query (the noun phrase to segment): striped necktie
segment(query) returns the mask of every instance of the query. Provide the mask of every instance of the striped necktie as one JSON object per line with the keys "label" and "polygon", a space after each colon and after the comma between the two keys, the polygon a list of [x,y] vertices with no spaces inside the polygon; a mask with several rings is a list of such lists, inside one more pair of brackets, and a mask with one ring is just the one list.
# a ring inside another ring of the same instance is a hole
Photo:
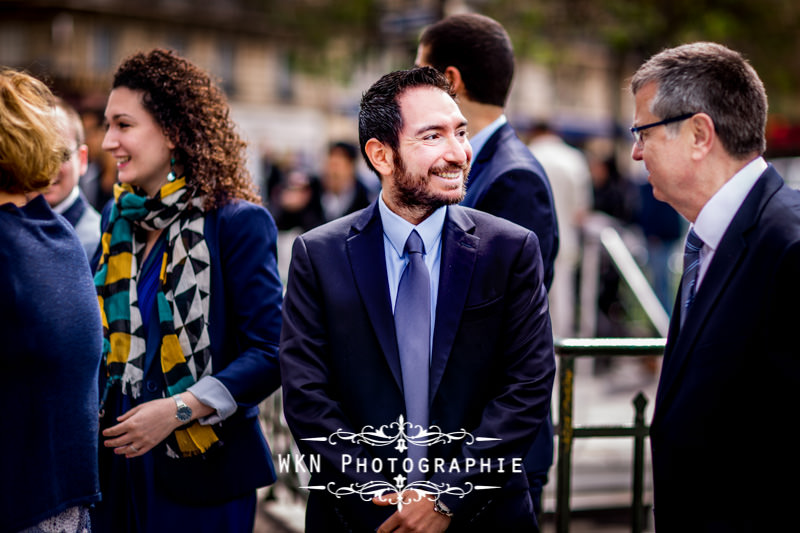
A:
{"label": "striped necktie", "polygon": [[681,327],[683,326],[686,316],[695,296],[700,262],[700,251],[704,244],[692,227],[688,234],[684,254],[684,271],[681,283],[681,297],[683,304],[680,317]]}

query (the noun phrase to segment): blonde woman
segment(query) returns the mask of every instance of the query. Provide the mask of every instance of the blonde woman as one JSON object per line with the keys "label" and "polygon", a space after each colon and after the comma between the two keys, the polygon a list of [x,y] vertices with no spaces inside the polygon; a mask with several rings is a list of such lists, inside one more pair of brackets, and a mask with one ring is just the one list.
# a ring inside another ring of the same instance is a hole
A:
{"label": "blonde woman", "polygon": [[11,70],[0,70],[0,251],[0,403],[3,407],[3,436],[0,447],[0,532],[89,532],[88,506],[100,500],[97,463],[97,374],[102,342],[101,321],[85,251],[68,221],[51,210],[41,192],[49,187],[52,178],[70,154],[58,129],[53,96],[44,84],[28,75]]}

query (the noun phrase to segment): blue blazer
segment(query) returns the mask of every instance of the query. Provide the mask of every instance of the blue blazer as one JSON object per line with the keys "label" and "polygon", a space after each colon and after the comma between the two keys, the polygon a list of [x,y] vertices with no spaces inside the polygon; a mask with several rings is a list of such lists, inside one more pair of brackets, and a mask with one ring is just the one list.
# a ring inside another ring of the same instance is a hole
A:
{"label": "blue blazer", "polygon": [[[474,485],[499,487],[491,490],[472,490],[463,499],[444,494],[441,498],[456,515],[451,530],[515,530],[524,524],[528,531],[535,527],[524,469],[497,471],[497,458],[522,458],[548,414],[554,370],[552,336],[537,237],[523,228],[487,214],[458,206],[449,206],[443,230],[439,292],[429,381],[430,423],[447,433],[464,429],[475,436],[497,439],[468,445],[463,439],[429,446],[428,457],[446,458],[448,466],[443,472],[429,473],[430,482],[464,488]],[[301,451],[321,458],[322,471],[313,473],[310,485],[323,489],[311,491],[306,514],[306,531],[374,531],[396,508],[379,507],[353,494],[336,499],[330,489],[358,483],[396,482],[397,468],[391,469],[388,460],[406,457],[393,446],[382,446],[363,441],[325,440],[339,430],[356,433],[368,426],[378,428],[396,421],[405,410],[399,357],[385,264],[382,225],[376,201],[368,208],[307,232],[295,241],[284,306],[280,354],[286,418]],[[493,472],[457,471],[449,466],[451,458],[463,465],[466,458],[495,460]],[[380,459],[384,462],[364,472],[341,465],[346,456],[354,461]]]}
{"label": "blue blazer", "polygon": [[470,171],[466,195],[461,205],[474,208],[514,222],[534,232],[538,237],[544,268],[545,286],[549,289],[553,279],[554,263],[559,244],[558,226],[551,188],[544,169],[526,145],[519,139],[511,126],[506,123],[491,136],[476,156]]}
{"label": "blue blazer", "polygon": [[679,294],[672,317],[650,433],[653,461],[656,530],[663,532],[717,531],[722,532],[787,531],[795,527],[800,459],[796,441],[781,433],[796,421],[800,407],[800,345],[797,335],[800,318],[800,193],[787,187],[771,165],[754,185],[723,236],[688,313],[683,330],[679,330],[681,307]]}
{"label": "blue blazer", "polygon": [[[152,466],[159,493],[149,497],[156,498],[165,493],[170,500],[192,505],[214,505],[251,493],[258,487],[273,483],[276,477],[270,451],[258,421],[259,403],[280,386],[280,373],[277,359],[281,316],[282,288],[277,268],[276,251],[277,230],[271,216],[263,207],[244,201],[234,201],[206,214],[204,230],[211,260],[211,295],[208,321],[214,377],[226,387],[237,403],[237,411],[215,428],[223,444],[202,457],[175,460],[166,457],[162,443],[143,457],[129,460],[113,455],[101,446],[101,477],[104,501],[112,496],[108,492],[130,489],[118,486],[113,473],[125,461],[143,461],[146,469]],[[147,357],[150,362],[145,371],[140,402],[164,397],[165,384],[159,361],[160,336],[157,323],[154,319],[148,332]],[[125,410],[123,404],[106,408],[111,412]],[[105,381],[105,370],[101,368],[101,391]],[[104,211],[104,227],[109,213],[110,203]],[[148,520],[158,524],[158,516],[147,516]],[[150,510],[159,508],[151,503]]]}

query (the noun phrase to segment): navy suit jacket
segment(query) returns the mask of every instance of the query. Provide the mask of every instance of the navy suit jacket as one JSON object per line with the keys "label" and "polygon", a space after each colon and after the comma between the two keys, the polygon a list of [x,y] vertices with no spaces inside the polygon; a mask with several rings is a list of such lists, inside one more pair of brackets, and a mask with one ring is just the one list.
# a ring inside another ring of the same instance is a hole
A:
{"label": "navy suit jacket", "polygon": [[733,532],[786,531],[796,526],[796,503],[800,490],[800,457],[796,441],[781,433],[797,419],[800,406],[800,345],[797,334],[800,323],[800,193],[787,187],[771,165],[755,184],[726,231],[714,255],[680,332],[681,304],[676,302],[667,342],[651,429],[654,477],[656,530],[660,533],[675,531]]}
{"label": "navy suit jacket", "polygon": [[519,139],[511,126],[506,123],[491,136],[476,156],[470,171],[466,196],[460,205],[474,208],[514,222],[534,232],[539,240],[544,269],[545,286],[549,289],[553,279],[555,258],[558,250],[559,239],[555,208],[551,188],[544,169],[526,145]]}
{"label": "navy suit jacket", "polygon": [[[522,522],[535,527],[523,468],[514,473],[507,462],[523,456],[548,414],[554,370],[552,338],[537,237],[528,230],[490,215],[458,206],[449,206],[443,229],[440,278],[430,373],[430,423],[447,433],[462,430],[495,440],[468,443],[464,439],[430,445],[427,457],[447,459],[445,471],[429,473],[430,482],[464,488],[476,485],[498,487],[490,490],[472,490],[462,498],[444,494],[441,499],[456,514],[451,530],[513,529]],[[301,452],[321,457],[322,471],[312,474],[310,485],[323,490],[312,490],[307,509],[307,531],[373,531],[397,508],[379,507],[352,494],[336,499],[331,489],[359,484],[385,482],[394,485],[400,467],[391,468],[390,459],[402,460],[406,455],[392,446],[382,446],[361,440],[325,439],[338,431],[358,433],[368,426],[378,428],[392,424],[405,409],[396,335],[386,272],[382,225],[376,201],[370,207],[310,231],[295,240],[284,306],[280,356],[286,418]],[[463,469],[467,458],[495,461],[491,472]],[[357,460],[383,459],[376,470],[356,471]],[[497,458],[507,459],[505,468],[498,472]],[[353,459],[350,469],[341,465],[344,457]],[[456,459],[462,468],[452,468],[451,459]]]}
{"label": "navy suit jacket", "polygon": [[[462,204],[514,222],[534,232],[539,240],[544,270],[544,281],[546,288],[550,289],[554,273],[554,262],[558,251],[559,239],[554,202],[550,185],[543,168],[527,146],[519,139],[511,126],[506,123],[490,137],[477,155],[470,171],[467,193]],[[533,483],[540,485],[546,483],[549,470],[553,460],[553,427],[549,417],[546,424],[540,433],[525,460],[525,464]]]}

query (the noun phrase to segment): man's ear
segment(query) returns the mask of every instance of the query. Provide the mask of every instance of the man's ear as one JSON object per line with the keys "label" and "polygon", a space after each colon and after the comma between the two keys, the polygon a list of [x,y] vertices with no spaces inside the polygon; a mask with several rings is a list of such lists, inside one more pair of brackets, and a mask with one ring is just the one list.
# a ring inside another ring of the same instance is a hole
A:
{"label": "man's ear", "polygon": [[714,143],[719,141],[716,137],[714,123],[710,116],[705,113],[698,113],[689,119],[692,136],[692,152],[696,158],[701,159],[705,157],[711,150]]}
{"label": "man's ear", "polygon": [[444,75],[450,84],[452,89],[454,93],[458,94],[462,94],[465,90],[464,84],[462,79],[461,74],[459,69],[453,66],[449,66],[444,70]]}
{"label": "man's ear", "polygon": [[79,171],[79,176],[83,176],[87,172],[88,168],[88,147],[85,143],[78,146]]}
{"label": "man's ear", "polygon": [[382,176],[386,176],[391,175],[394,169],[393,154],[391,149],[383,143],[374,138],[370,138],[365,145],[365,152],[371,163],[378,173]]}

